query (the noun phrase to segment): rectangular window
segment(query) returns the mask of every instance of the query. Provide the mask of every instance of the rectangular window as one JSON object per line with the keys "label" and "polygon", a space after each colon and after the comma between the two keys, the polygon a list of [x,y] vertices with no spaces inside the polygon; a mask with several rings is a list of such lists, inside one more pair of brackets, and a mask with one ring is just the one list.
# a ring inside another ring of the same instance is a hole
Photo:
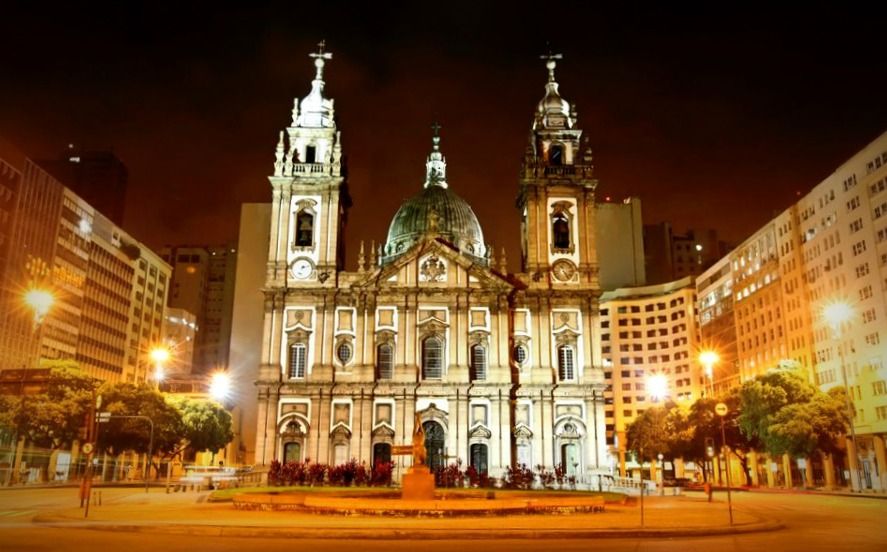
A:
{"label": "rectangular window", "polygon": [[879,396],[887,394],[887,383],[883,380],[879,380],[881,381],[876,381],[872,383],[873,392],[871,393],[875,396]]}
{"label": "rectangular window", "polygon": [[570,381],[574,379],[574,352],[572,346],[561,346],[558,350],[559,375],[561,381]]}
{"label": "rectangular window", "polygon": [[289,378],[304,378],[307,359],[307,347],[301,343],[290,345],[290,349]]}

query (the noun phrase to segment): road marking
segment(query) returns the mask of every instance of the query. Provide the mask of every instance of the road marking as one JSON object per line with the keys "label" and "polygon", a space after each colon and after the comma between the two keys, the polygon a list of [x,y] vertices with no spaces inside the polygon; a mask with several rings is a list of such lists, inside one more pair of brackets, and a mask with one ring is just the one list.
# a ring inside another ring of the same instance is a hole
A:
{"label": "road marking", "polygon": [[6,510],[4,511],[0,511],[0,517],[13,517],[31,514],[36,513],[36,510]]}

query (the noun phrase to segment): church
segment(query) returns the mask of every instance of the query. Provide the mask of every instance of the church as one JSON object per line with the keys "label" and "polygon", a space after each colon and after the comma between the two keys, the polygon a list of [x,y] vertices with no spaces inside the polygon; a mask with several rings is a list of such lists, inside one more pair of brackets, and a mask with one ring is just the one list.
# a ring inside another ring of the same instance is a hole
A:
{"label": "church", "polygon": [[434,126],[422,185],[418,166],[416,193],[393,214],[385,244],[361,249],[356,270],[344,269],[344,222],[351,203],[333,101],[324,94],[324,69],[333,57],[321,47],[311,55],[317,72],[308,95],[293,104],[291,124],[280,133],[273,170],[270,236],[264,290],[263,338],[258,380],[256,464],[308,460],[335,465],[354,459],[368,464],[395,459],[397,479],[412,459],[392,456],[392,447],[409,443],[417,420],[426,433],[427,464],[433,469],[457,462],[499,478],[510,465],[561,467],[587,485],[613,470],[606,440],[599,312],[600,286],[595,224],[595,188],[591,153],[570,103],[561,96],[554,72],[559,55],[543,56],[547,70],[544,95],[535,110],[515,195],[520,215],[521,251],[520,273],[508,273],[502,256],[498,265],[472,207],[457,194],[459,182],[449,182],[438,125]]}

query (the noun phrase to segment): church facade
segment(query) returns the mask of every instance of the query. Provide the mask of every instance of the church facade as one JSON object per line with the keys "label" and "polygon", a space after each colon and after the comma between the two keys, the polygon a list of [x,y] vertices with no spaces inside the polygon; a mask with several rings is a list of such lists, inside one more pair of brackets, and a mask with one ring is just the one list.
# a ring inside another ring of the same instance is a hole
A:
{"label": "church facade", "polygon": [[438,131],[435,127],[423,183],[393,216],[385,245],[361,251],[356,271],[344,268],[344,221],[351,207],[333,101],[324,95],[323,69],[332,56],[322,50],[311,55],[317,71],[309,94],[294,104],[291,124],[280,135],[271,183],[273,199],[264,301],[263,345],[258,380],[257,464],[294,460],[341,464],[353,458],[368,464],[393,459],[406,466],[410,457],[391,458],[392,446],[409,443],[417,419],[426,433],[427,462],[433,469],[458,461],[500,478],[509,465],[560,467],[587,484],[598,474],[612,472],[604,421],[604,379],[601,363],[598,266],[595,233],[595,186],[590,153],[571,105],[560,96],[555,76],[556,56],[545,56],[548,73],[545,93],[536,110],[516,192],[521,218],[521,272],[507,273],[503,251],[498,265],[471,207],[450,188]]}

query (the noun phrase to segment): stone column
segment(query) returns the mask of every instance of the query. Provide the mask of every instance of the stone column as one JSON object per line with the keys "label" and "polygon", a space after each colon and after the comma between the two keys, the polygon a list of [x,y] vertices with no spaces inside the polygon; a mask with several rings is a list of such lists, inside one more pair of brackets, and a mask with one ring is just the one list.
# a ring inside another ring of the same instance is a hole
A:
{"label": "stone column", "polygon": [[887,449],[885,449],[885,440],[883,435],[875,434],[873,437],[873,441],[877,462],[878,480],[881,492],[887,492]]}
{"label": "stone column", "polygon": [[768,456],[765,463],[766,467],[767,484],[768,488],[775,488],[775,473],[772,468],[773,467],[773,463],[772,459]]}
{"label": "stone column", "polygon": [[782,459],[782,465],[784,473],[784,487],[787,489],[791,489],[793,485],[791,469],[791,457],[787,454],[783,454]]}
{"label": "stone column", "polygon": [[754,451],[750,451],[748,454],[749,464],[749,468],[751,472],[751,481],[752,485],[756,487],[760,485],[758,470],[758,454]]}
{"label": "stone column", "polygon": [[832,454],[822,454],[823,468],[825,479],[825,488],[829,490],[835,489],[834,464]]}
{"label": "stone column", "polygon": [[675,472],[675,478],[685,478],[685,467],[683,458],[677,458],[673,460]]}
{"label": "stone column", "polygon": [[811,488],[815,486],[814,473],[812,456],[805,459],[805,480],[806,486]]}
{"label": "stone column", "polygon": [[721,485],[721,474],[720,457],[716,455],[712,459],[713,474],[712,479],[713,484]]}
{"label": "stone column", "polygon": [[846,446],[848,462],[848,468],[850,472],[851,490],[854,491],[860,491],[862,487],[858,477],[859,473],[859,469],[858,458],[856,448],[851,438],[846,438]]}

